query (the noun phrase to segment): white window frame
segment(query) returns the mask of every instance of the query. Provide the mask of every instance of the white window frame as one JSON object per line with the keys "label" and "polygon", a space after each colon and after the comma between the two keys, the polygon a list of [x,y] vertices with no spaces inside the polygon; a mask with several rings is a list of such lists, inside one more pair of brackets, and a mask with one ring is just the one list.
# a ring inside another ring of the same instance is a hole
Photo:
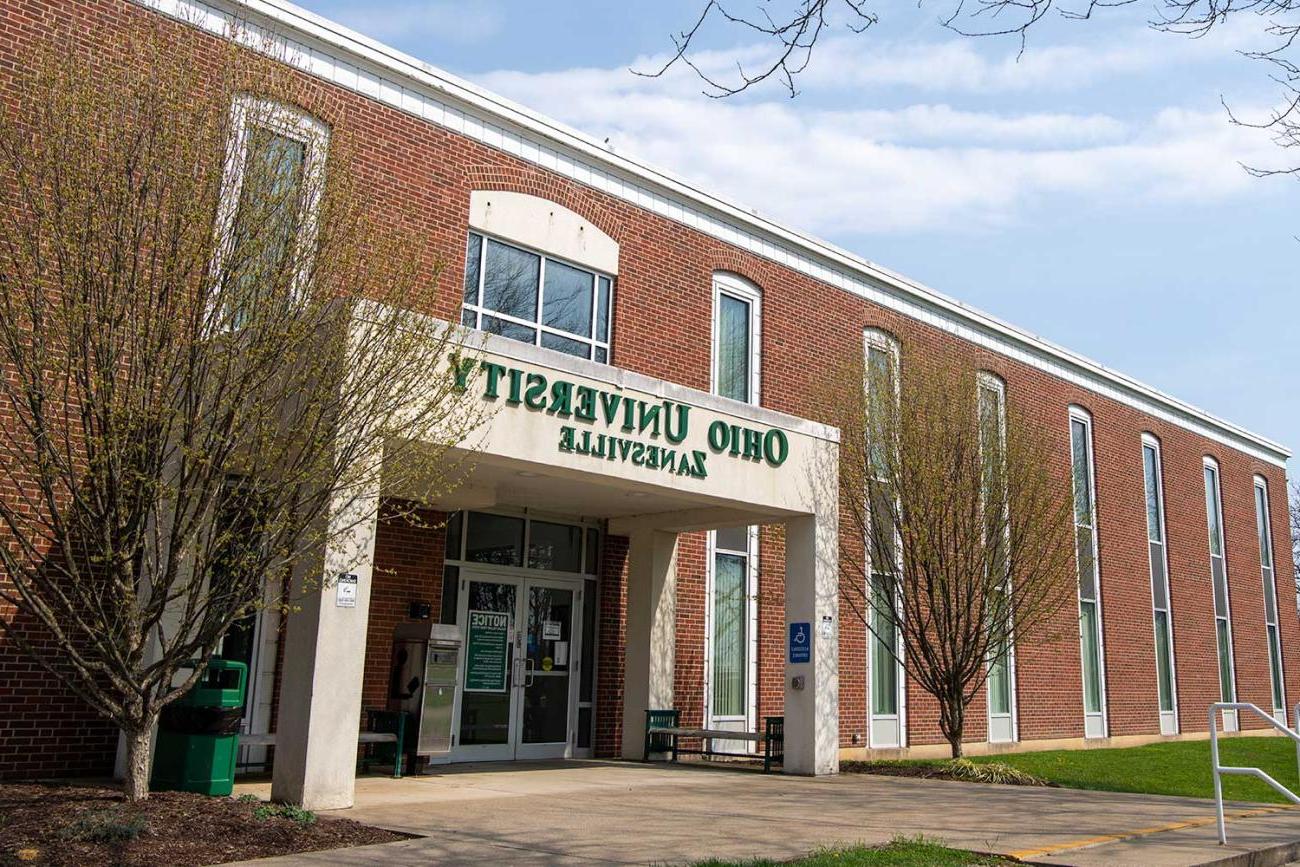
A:
{"label": "white window frame", "polygon": [[[232,138],[228,145],[223,172],[222,189],[217,208],[216,231],[218,240],[211,272],[215,280],[234,243],[235,222],[246,171],[250,138],[255,127],[260,127],[305,145],[302,169],[304,196],[300,204],[301,228],[295,243],[298,250],[312,250],[316,241],[318,212],[331,130],[325,123],[296,107],[246,94],[239,94],[233,99],[231,111]],[[308,271],[304,260],[303,267],[295,277],[294,293],[301,294]],[[209,318],[224,319],[224,314],[215,310],[209,311]]]}
{"label": "white window frame", "polygon": [[1164,611],[1168,627],[1168,645],[1167,650],[1169,664],[1172,710],[1166,711],[1159,709],[1159,677],[1158,656],[1160,652],[1158,631],[1156,627],[1156,613],[1160,610],[1156,603],[1155,572],[1156,566],[1151,557],[1150,527],[1148,527],[1148,548],[1149,573],[1151,577],[1153,640],[1157,657],[1157,704],[1161,735],[1175,735],[1179,733],[1180,724],[1175,647],[1175,629],[1169,573],[1165,496],[1163,486],[1163,458],[1160,440],[1150,432],[1144,432],[1141,437],[1144,507],[1144,521],[1150,519],[1145,513],[1146,481],[1146,449],[1151,449],[1155,457],[1155,471],[1154,482],[1160,538],[1160,555],[1163,559],[1163,575],[1165,604]]}
{"label": "white window frame", "polygon": [[[532,329],[534,333],[532,345],[574,358],[583,357],[542,346],[541,340],[544,333],[587,345],[591,350],[585,359],[604,365],[612,364],[612,339],[614,327],[613,317],[617,282],[614,275],[588,265],[581,264],[513,240],[498,237],[483,230],[471,227],[466,234],[467,256],[469,236],[476,235],[481,239],[478,268],[478,285],[476,289],[476,303],[472,304],[464,301],[462,280],[461,322],[464,327],[482,331],[482,318],[486,316]],[[592,316],[593,334],[599,318],[599,284],[601,279],[607,279],[610,285],[605,339],[580,336],[543,324],[545,299],[546,266],[549,260],[593,275]],[[539,256],[537,311],[535,322],[484,307],[482,303],[486,277],[486,254],[489,241]],[[604,350],[605,360],[597,359],[595,350]],[[466,312],[473,314],[473,323],[464,322]]]}
{"label": "white window frame", "polygon": [[[1268,482],[1263,476],[1256,474],[1253,481],[1253,507],[1256,511],[1257,529],[1260,547],[1261,574],[1264,594],[1271,594],[1272,600],[1273,621],[1269,622],[1268,615],[1269,607],[1267,597],[1265,601],[1265,635],[1268,647],[1270,678],[1270,699],[1274,698],[1273,691],[1273,678],[1278,681],[1282,694],[1280,703],[1274,702],[1273,712],[1276,719],[1287,726],[1285,666],[1281,651],[1281,640],[1276,587],[1276,563],[1271,522],[1271,503]],[[1280,670],[1274,671],[1275,664]],[[1260,509],[1262,495],[1262,514]]]}
{"label": "white window frame", "polygon": [[[1230,582],[1226,544],[1226,529],[1223,522],[1222,493],[1222,481],[1219,462],[1209,455],[1203,457],[1202,487],[1204,491],[1205,470],[1213,473],[1213,505],[1216,511],[1220,557],[1223,561],[1224,587],[1224,614],[1221,618],[1214,608],[1213,537],[1207,501],[1207,552],[1210,562],[1210,582],[1215,624],[1216,664],[1216,679],[1221,690],[1221,675],[1219,670],[1218,621],[1222,619],[1226,623],[1229,676],[1232,692],[1232,696],[1221,696],[1222,701],[1236,702],[1239,693],[1236,677],[1234,634],[1231,611]],[[1234,731],[1238,730],[1238,716],[1236,710],[1225,710],[1222,714],[1224,731]]]}
{"label": "white window frame", "polygon": [[[1088,463],[1088,478],[1095,599],[1085,600],[1082,594],[1082,576],[1079,572],[1080,563],[1077,552],[1077,535],[1079,527],[1076,516],[1073,495],[1071,504],[1072,524],[1075,533],[1076,571],[1078,583],[1081,691],[1081,698],[1084,711],[1084,738],[1105,738],[1109,735],[1108,716],[1108,697],[1105,654],[1104,621],[1102,598],[1102,572],[1099,551],[1099,531],[1097,519],[1096,470],[1092,416],[1086,409],[1072,404],[1069,408],[1069,431],[1072,496],[1075,476],[1073,464],[1074,456],[1074,422],[1082,423],[1085,433],[1085,452]],[[1082,606],[1085,601],[1094,602],[1096,613],[1096,640],[1098,651],[1100,711],[1095,712],[1086,711],[1086,660],[1083,650]]]}
{"label": "white window frame", "polygon": [[712,311],[711,360],[711,391],[716,394],[719,386],[719,376],[720,308],[722,296],[726,295],[750,305],[750,368],[749,397],[746,403],[758,406],[761,402],[761,351],[762,293],[758,286],[739,276],[728,272],[715,272],[712,277],[713,292]]}
{"label": "white window frame", "polygon": [[[1007,645],[1007,674],[1009,694],[1009,711],[1004,714],[994,714],[992,707],[992,683],[986,683],[986,736],[989,743],[1013,743],[1019,741],[1015,645],[1014,638]],[[977,376],[977,399],[976,406],[977,424],[982,424],[980,401],[984,390],[996,392],[999,401],[998,430],[999,438],[1005,449],[1006,433],[1006,384],[1001,377],[989,371],[978,371]],[[989,659],[985,667],[991,670],[994,659]]]}
{"label": "white window frame", "polygon": [[[904,664],[905,646],[900,629],[895,637],[896,695],[897,714],[876,715],[873,710],[872,659],[876,638],[868,626],[866,633],[867,645],[865,657],[866,686],[866,706],[868,721],[868,746],[873,749],[906,748],[908,742],[907,713],[907,678]],[[864,330],[864,390],[869,386],[869,354],[872,349],[888,352],[893,358],[893,397],[896,406],[901,397],[901,352],[898,340],[892,335],[880,329],[870,328]],[[867,603],[864,607],[869,623],[873,613],[872,573],[870,544],[866,544],[864,559]],[[902,558],[901,545],[896,545],[897,557]],[[871,400],[867,395],[867,406]]]}
{"label": "white window frame", "polygon": [[[718,547],[716,531],[709,531],[707,541],[704,677],[704,718],[706,728],[733,729],[752,732],[757,724],[758,682],[758,526],[750,526],[746,528],[746,551]],[[746,654],[745,713],[741,715],[716,715],[713,709],[713,672],[716,558],[719,553],[740,555],[746,557],[746,607],[745,614],[746,634],[745,638]],[[757,745],[748,741],[725,742],[719,740],[714,747],[729,752],[753,752]]]}
{"label": "white window frame", "polygon": [[[748,526],[747,531],[747,551],[720,550],[746,556],[746,626],[746,714],[744,718],[714,716],[712,704],[714,586],[718,548],[716,531],[710,531],[707,538],[706,573],[705,663],[705,721],[723,727],[740,722],[745,729],[753,731],[757,723],[758,669],[758,579],[759,573],[758,526]],[[715,272],[712,276],[712,325],[711,329],[710,390],[716,394],[719,386],[720,305],[724,294],[749,305],[749,393],[747,403],[758,406],[761,399],[761,340],[762,292],[755,284],[731,272]],[[749,751],[755,746],[747,741],[718,745],[728,751]]]}

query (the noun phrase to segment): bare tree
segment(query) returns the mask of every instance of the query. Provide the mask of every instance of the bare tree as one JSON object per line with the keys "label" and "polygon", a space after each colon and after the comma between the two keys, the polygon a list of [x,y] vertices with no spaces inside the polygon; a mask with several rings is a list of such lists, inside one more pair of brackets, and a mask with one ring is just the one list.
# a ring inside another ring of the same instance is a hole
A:
{"label": "bare tree", "polygon": [[[17,73],[16,102],[0,113],[0,181],[7,195],[0,215],[0,522],[2,634],[126,734],[126,793],[132,801],[148,797],[150,732],[162,709],[194,684],[230,624],[263,604],[294,608],[284,580],[292,568],[319,563],[321,550],[372,525],[380,487],[436,494],[456,484],[459,474],[451,451],[479,422],[471,401],[456,386],[449,364],[461,351],[459,330],[415,311],[431,311],[439,267],[408,214],[371,213],[344,134],[285,111],[302,88],[288,68],[234,45],[200,44],[185,27],[163,20],[134,26],[112,50],[81,48],[71,33]],[[333,579],[308,581],[308,593]]]}
{"label": "bare tree", "polygon": [[[845,13],[848,19],[841,24],[854,33],[862,33],[877,21],[876,13],[867,10],[867,0],[796,0],[793,8],[774,18],[766,2],[747,13],[737,12],[734,5],[717,0],[708,0],[693,25],[680,33],[671,36],[675,51],[665,62],[653,70],[633,73],[649,77],[661,76],[674,66],[680,64],[687,66],[706,84],[705,94],[717,98],[734,95],[770,78],[778,79],[793,98],[798,93],[793,79],[808,66],[818,39],[836,23],[832,17],[837,10]],[[748,70],[738,62],[735,82],[725,83],[699,66],[692,55],[706,28],[715,19],[758,38],[772,47],[770,55]]]}
{"label": "bare tree", "polygon": [[921,360],[901,366],[890,352],[868,350],[867,359],[834,379],[847,385],[834,399],[841,431],[841,490],[853,540],[842,545],[848,607],[866,624],[872,641],[939,705],[939,726],[955,758],[961,755],[967,707],[1017,645],[1051,638],[1073,618],[1065,615],[1076,595],[1076,581],[1068,477],[1053,472],[1052,443],[996,388],[984,389],[972,373]]}
{"label": "bare tree", "polygon": [[[635,74],[656,77],[679,65],[689,67],[705,85],[704,94],[717,98],[735,95],[771,78],[779,80],[792,98],[797,94],[795,79],[809,66],[818,40],[836,28],[860,35],[880,20],[874,4],[864,0],[707,0],[691,26],[671,36],[673,51],[660,66]],[[1232,18],[1251,17],[1264,22],[1261,47],[1240,52],[1245,56],[1267,64],[1284,97],[1281,107],[1265,117],[1247,121],[1228,113],[1232,123],[1271,130],[1280,147],[1300,147],[1300,59],[1295,55],[1300,32],[1300,0],[1153,0],[1155,16],[1150,26],[1163,32],[1199,38]],[[1009,36],[1018,40],[1023,53],[1031,29],[1054,12],[1064,19],[1087,20],[1105,8],[1131,5],[1133,0],[946,0],[940,8],[940,25],[964,36]],[[738,61],[734,76],[726,80],[697,61],[697,56],[707,53],[712,24],[756,38],[761,52],[748,68]],[[1253,175],[1300,174],[1299,166],[1285,170],[1248,168]]]}

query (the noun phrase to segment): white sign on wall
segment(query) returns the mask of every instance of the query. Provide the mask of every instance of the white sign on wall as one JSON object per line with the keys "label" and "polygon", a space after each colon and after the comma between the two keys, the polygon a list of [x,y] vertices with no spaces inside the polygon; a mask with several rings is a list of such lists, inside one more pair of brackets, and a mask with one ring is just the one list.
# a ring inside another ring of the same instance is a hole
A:
{"label": "white sign on wall", "polygon": [[356,608],[358,589],[358,576],[353,573],[341,573],[338,578],[336,584],[336,607]]}

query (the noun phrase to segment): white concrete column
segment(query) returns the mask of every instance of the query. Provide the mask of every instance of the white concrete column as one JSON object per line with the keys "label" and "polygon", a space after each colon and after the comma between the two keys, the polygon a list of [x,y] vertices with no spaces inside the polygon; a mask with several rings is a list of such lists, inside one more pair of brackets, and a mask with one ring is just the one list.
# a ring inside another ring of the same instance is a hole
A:
{"label": "white concrete column", "polygon": [[637,529],[630,534],[626,613],[624,690],[623,705],[622,758],[640,760],[644,751],[645,712],[649,709],[664,709],[673,707],[676,627],[675,564],[678,534],[661,530]]}
{"label": "white concrete column", "polygon": [[[300,609],[287,616],[271,798],[313,809],[347,808],[353,804],[358,735],[378,502],[378,490],[358,496],[339,495],[320,556],[302,561],[293,576],[294,597],[301,596]],[[335,581],[343,574],[357,575],[355,606],[341,606]],[[317,589],[323,576],[330,587],[302,593],[304,582],[312,581]]]}
{"label": "white concrete column", "polygon": [[812,636],[809,662],[792,663],[788,646],[782,648],[786,655],[784,697],[784,772],[801,775],[821,775],[838,773],[839,730],[838,725],[838,521],[834,511],[787,520],[785,545],[786,571],[785,596],[788,645],[790,624],[808,624]]}

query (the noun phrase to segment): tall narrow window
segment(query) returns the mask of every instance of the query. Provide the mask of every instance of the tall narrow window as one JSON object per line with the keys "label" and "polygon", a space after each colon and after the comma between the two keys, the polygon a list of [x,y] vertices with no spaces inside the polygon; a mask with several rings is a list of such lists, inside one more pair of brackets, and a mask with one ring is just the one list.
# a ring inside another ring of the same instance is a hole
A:
{"label": "tall narrow window", "polygon": [[[903,747],[905,728],[904,685],[901,637],[891,612],[897,607],[889,595],[899,592],[893,581],[894,570],[884,565],[896,562],[899,547],[891,514],[895,506],[885,494],[873,492],[870,503],[868,552],[869,612],[868,656],[870,717],[869,724],[870,747],[876,748]],[[869,329],[864,336],[868,460],[883,473],[890,446],[882,429],[882,422],[897,410],[899,395],[899,352],[897,343],[890,335]],[[875,481],[888,481],[879,476]]]}
{"label": "tall narrow window", "polygon": [[[1007,510],[1006,495],[1001,468],[1005,455],[1005,386],[1001,379],[991,374],[981,372],[977,380],[978,414],[981,460],[984,471],[983,495],[985,510]],[[988,665],[988,740],[992,742],[1007,742],[1016,740],[1014,665],[1014,646],[1010,641],[991,649]],[[994,531],[1005,535],[1006,528],[999,519],[991,522]]]}
{"label": "tall narrow window", "polygon": [[1277,602],[1274,570],[1268,487],[1265,478],[1256,475],[1254,482],[1255,507],[1262,574],[1266,632],[1270,667],[1272,704],[1274,716],[1285,725],[1286,711],[1282,662],[1277,612]]}
{"label": "tall narrow window", "polygon": [[[1230,606],[1222,517],[1221,498],[1218,463],[1208,456],[1204,461],[1204,483],[1213,599],[1220,693],[1220,701],[1236,702]],[[1228,712],[1224,714],[1226,727],[1235,729],[1235,712]]]}
{"label": "tall narrow window", "polygon": [[[756,657],[757,539],[757,527],[737,527],[710,533],[709,620],[707,656],[710,668],[707,715],[709,727],[725,730],[749,730],[756,722]],[[751,404],[759,403],[759,364],[761,297],[759,288],[735,275],[719,273],[713,276],[714,341],[713,346],[713,390],[718,395]],[[751,750],[750,742],[717,743],[719,749],[740,752]]]}
{"label": "tall narrow window", "polygon": [[602,363],[610,361],[610,317],[613,287],[612,277],[471,231],[468,239],[462,314],[462,325]]}
{"label": "tall narrow window", "polygon": [[258,309],[272,303],[280,311],[285,300],[294,297],[307,273],[315,228],[315,211],[319,199],[328,132],[323,125],[303,113],[281,105],[245,96],[236,99],[232,112],[235,135],[224,169],[224,188],[218,211],[218,228],[221,244],[213,272],[218,280],[214,311],[219,329],[237,329],[246,325]]}
{"label": "tall narrow window", "polygon": [[1178,732],[1171,607],[1168,580],[1161,456],[1159,442],[1152,435],[1144,434],[1142,439],[1145,503],[1149,556],[1149,567],[1153,605],[1153,624],[1159,716],[1161,734],[1171,735]]}
{"label": "tall narrow window", "polygon": [[1096,521],[1094,468],[1091,417],[1081,409],[1071,407],[1070,416],[1072,478],[1079,594],[1081,666],[1086,737],[1105,737],[1107,732],[1104,678],[1104,659]]}
{"label": "tall narrow window", "polygon": [[748,403],[758,403],[761,298],[758,287],[733,275],[720,273],[714,275],[714,392],[722,396]]}
{"label": "tall narrow window", "polygon": [[711,717],[715,722],[746,721],[749,698],[749,624],[750,530],[744,527],[718,531],[715,535],[711,609],[712,662],[711,667]]}

